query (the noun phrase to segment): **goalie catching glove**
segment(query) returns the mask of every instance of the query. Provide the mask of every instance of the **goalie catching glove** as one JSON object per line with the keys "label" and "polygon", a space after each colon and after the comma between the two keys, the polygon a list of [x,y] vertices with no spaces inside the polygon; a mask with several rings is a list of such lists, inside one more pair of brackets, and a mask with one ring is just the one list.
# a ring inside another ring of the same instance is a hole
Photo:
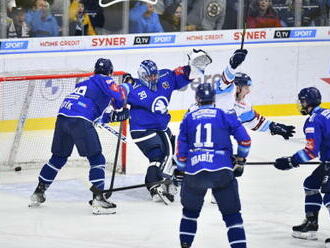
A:
{"label": "goalie catching glove", "polygon": [[281,135],[284,139],[288,139],[294,135],[295,131],[295,127],[293,126],[286,126],[286,125],[274,122],[272,122],[269,126],[270,131],[272,135]]}
{"label": "goalie catching glove", "polygon": [[189,66],[193,67],[191,68],[195,68],[199,71],[203,73],[208,65],[212,63],[212,60],[208,54],[204,51],[200,49],[193,49],[193,51],[187,55],[189,60],[188,61]]}
{"label": "goalie catching glove", "polygon": [[125,120],[129,118],[130,116],[130,114],[129,109],[125,108],[121,111],[112,111],[109,113],[105,113],[103,114],[101,122],[103,123],[116,122],[120,122]]}

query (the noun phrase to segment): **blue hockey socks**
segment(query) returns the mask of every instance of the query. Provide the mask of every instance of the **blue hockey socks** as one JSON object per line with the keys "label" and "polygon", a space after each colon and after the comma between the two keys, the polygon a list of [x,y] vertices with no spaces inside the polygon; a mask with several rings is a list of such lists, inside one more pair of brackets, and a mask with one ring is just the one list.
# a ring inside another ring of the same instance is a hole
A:
{"label": "blue hockey socks", "polygon": [[41,182],[47,185],[50,185],[54,180],[56,176],[59,171],[65,164],[67,160],[67,157],[60,157],[56,155],[52,155],[52,156],[48,163],[45,164],[41,170],[39,176],[39,182]]}
{"label": "blue hockey socks", "polygon": [[229,243],[231,248],[246,248],[246,242],[245,231],[243,225],[243,221],[240,212],[237,212],[237,213],[226,215],[223,216],[223,220],[225,221],[227,229],[227,234]]}
{"label": "blue hockey socks", "polygon": [[199,216],[200,212],[198,211],[186,210],[188,209],[183,208],[183,213],[180,225],[180,240],[181,244],[186,244],[191,245],[194,239],[197,229],[197,219]]}
{"label": "blue hockey socks", "polygon": [[89,160],[90,166],[89,176],[89,180],[94,186],[100,190],[104,190],[105,169],[105,159],[103,155],[104,154],[99,153],[99,154],[92,156],[86,158]]}

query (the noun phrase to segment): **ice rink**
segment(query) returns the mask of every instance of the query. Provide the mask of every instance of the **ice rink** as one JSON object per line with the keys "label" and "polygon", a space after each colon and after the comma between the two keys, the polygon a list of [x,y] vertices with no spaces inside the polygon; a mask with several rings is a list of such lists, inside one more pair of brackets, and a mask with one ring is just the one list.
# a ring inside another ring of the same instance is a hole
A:
{"label": "ice rink", "polygon": [[[53,184],[47,192],[47,201],[40,209],[28,209],[29,198],[36,186],[39,170],[23,170],[19,172],[0,172],[0,248],[39,248],[43,247],[70,248],[74,247],[85,248],[99,247],[116,248],[172,248],[179,247],[179,223],[181,216],[181,207],[178,195],[175,203],[168,206],[152,202],[147,191],[143,189],[139,189],[115,192],[111,198],[117,205],[117,215],[95,216],[91,214],[91,208],[87,203],[91,198],[91,194],[88,189],[90,185],[87,180],[88,168],[68,168],[64,167]],[[329,214],[323,206],[320,212],[319,223],[318,241],[308,241],[291,238],[291,226],[300,224],[304,217],[304,194],[302,186],[303,180],[314,169],[316,165],[303,165],[299,168],[289,171],[280,171],[269,165],[259,166],[246,166],[244,175],[239,179],[242,213],[249,247],[260,248],[270,247],[283,248],[319,248],[324,247],[324,239],[330,236],[330,223]],[[295,151],[304,147],[304,141],[301,129],[303,118],[302,117],[274,119],[287,124],[293,124],[297,126],[297,133],[291,141],[285,141],[280,137],[257,133],[251,133],[253,143],[250,157],[247,161],[272,161],[279,156],[292,155]],[[198,221],[198,229],[193,248],[206,248],[229,247],[226,235],[226,229],[219,211],[216,206],[210,203],[210,195],[207,195],[201,215]],[[115,183],[116,187],[142,183],[147,165],[143,156],[134,145],[129,145],[128,174],[116,176]],[[177,133],[177,124],[171,124],[174,132]]]}

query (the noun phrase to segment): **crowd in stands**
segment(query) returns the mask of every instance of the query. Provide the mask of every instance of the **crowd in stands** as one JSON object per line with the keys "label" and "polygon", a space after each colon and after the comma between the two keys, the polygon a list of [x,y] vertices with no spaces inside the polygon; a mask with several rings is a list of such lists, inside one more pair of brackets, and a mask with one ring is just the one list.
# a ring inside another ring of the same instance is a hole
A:
{"label": "crowd in stands", "polygon": [[[295,0],[249,0],[249,6],[244,6],[244,10],[238,11],[242,5],[240,0],[187,0],[187,6],[183,6],[182,0],[158,0],[154,5],[141,1],[128,1],[129,10],[125,13],[124,2],[105,8],[100,7],[97,0],[70,0],[69,11],[63,11],[63,0],[7,0],[7,16],[3,22],[7,29],[7,38],[48,37],[65,35],[63,31],[64,13],[68,13],[68,35],[73,36],[110,34],[115,33],[144,33],[190,31],[232,29],[243,27],[238,24],[239,13],[247,13],[246,24],[248,28],[283,27],[291,27],[296,25],[305,26],[330,26],[330,0],[302,0],[301,18],[296,21]],[[127,16],[128,29],[112,29],[111,25],[116,26],[115,22],[122,24],[124,16]],[[117,11],[118,15],[112,15],[111,9]],[[185,19],[185,23],[180,22]]]}

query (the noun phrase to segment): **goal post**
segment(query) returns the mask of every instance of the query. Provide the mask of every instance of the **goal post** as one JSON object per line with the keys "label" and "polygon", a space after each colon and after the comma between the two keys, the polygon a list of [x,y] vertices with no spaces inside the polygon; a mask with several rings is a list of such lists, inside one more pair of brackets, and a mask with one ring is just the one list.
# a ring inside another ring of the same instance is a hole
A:
{"label": "goal post", "polygon": [[[65,73],[61,72],[57,73],[38,75],[16,75],[0,76],[0,170],[10,170],[15,167],[20,166],[24,169],[41,167],[50,158],[51,154],[50,150],[56,118],[59,108],[65,96],[72,92],[76,84],[86,79],[93,74],[89,72],[77,73]],[[106,158],[107,165],[111,165],[114,159],[117,137],[102,129],[96,128],[98,132],[102,146],[103,153]],[[120,148],[120,152],[118,162],[118,171],[122,173],[126,173],[126,144],[122,142]],[[79,156],[76,147],[68,161],[68,165],[79,166],[88,164],[87,160]],[[125,72],[119,71],[115,71],[112,76],[117,83],[120,83],[122,76]],[[122,131],[122,135],[127,135],[127,124],[125,120]],[[111,127],[119,131],[119,123],[114,123]]]}

